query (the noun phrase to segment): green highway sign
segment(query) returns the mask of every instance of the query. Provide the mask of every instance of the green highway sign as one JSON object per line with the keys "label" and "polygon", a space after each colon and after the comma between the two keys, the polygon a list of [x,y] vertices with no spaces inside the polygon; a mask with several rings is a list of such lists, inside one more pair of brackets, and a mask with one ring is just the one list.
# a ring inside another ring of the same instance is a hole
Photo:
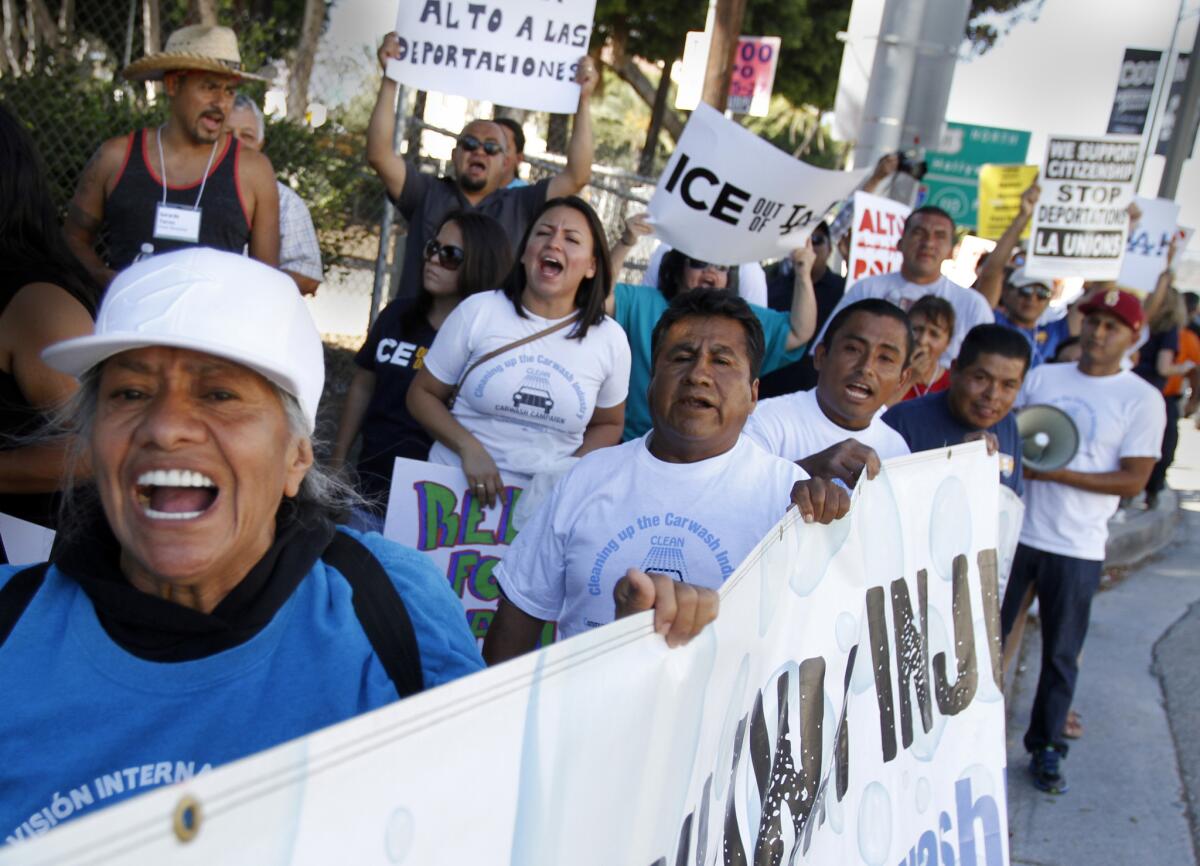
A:
{"label": "green highway sign", "polygon": [[922,181],[917,204],[935,205],[947,211],[960,226],[975,230],[978,214],[978,177],[980,168],[985,164],[1023,164],[1026,160],[1031,133],[1027,131],[953,123],[948,123],[939,150],[926,153],[928,169]]}

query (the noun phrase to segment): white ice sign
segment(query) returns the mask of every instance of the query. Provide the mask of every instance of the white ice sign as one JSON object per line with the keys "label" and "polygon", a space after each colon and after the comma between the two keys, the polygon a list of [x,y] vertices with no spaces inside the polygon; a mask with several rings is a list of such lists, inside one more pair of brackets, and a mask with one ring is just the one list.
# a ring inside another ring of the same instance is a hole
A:
{"label": "white ice sign", "polygon": [[502,0],[490,3],[468,3],[457,0],[401,0],[396,24],[401,56],[387,63],[387,76],[414,88],[443,92],[524,109],[560,113],[575,113],[580,89],[573,81],[579,59],[586,54],[592,28],[595,0],[568,0],[548,4],[545,0]]}
{"label": "white ice sign", "polygon": [[781,257],[802,244],[830,207],[847,197],[868,172],[841,172],[815,168],[797,160],[702,102],[692,114],[660,179],[648,208],[659,238],[692,257],[719,264],[731,265]]}

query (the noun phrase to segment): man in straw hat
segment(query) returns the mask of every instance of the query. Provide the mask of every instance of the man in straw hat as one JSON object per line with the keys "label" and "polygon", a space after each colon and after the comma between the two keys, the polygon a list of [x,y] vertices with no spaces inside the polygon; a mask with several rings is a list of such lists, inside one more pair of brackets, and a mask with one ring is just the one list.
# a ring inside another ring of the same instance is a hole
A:
{"label": "man in straw hat", "polygon": [[[198,25],[185,27],[171,34],[163,51],[138,59],[122,72],[129,81],[163,80],[169,103],[168,121],[156,129],[142,129],[104,141],[84,169],[68,211],[65,233],[74,252],[104,286],[116,272],[143,257],[195,244],[238,253],[248,250],[252,257],[277,266],[279,251],[278,196],[273,168],[266,156],[243,146],[224,129],[241,79],[266,80],[242,71],[236,35],[226,27]],[[96,252],[96,243],[103,236],[105,259]]]}

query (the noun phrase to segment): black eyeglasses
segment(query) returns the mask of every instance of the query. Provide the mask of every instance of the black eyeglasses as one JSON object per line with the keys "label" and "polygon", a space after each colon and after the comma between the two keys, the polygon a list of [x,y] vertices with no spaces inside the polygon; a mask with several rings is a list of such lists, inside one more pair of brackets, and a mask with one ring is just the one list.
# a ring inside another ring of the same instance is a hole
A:
{"label": "black eyeglasses", "polygon": [[1036,295],[1038,299],[1046,300],[1052,297],[1052,290],[1045,286],[1037,285],[1020,286],[1017,290],[1021,296],[1028,298]]}
{"label": "black eyeglasses", "polygon": [[462,247],[448,244],[441,244],[435,239],[431,239],[426,242],[424,249],[424,259],[431,262],[436,258],[439,265],[447,270],[456,271],[464,261],[465,253]]}
{"label": "black eyeglasses", "polygon": [[689,257],[687,260],[687,266],[692,269],[699,270],[712,269],[719,273],[724,273],[729,270],[729,266],[716,264],[711,263]]}
{"label": "black eyeglasses", "polygon": [[813,233],[811,236],[811,242],[814,247],[826,245],[829,241],[828,237],[822,234]]}
{"label": "black eyeglasses", "polygon": [[491,156],[503,153],[504,149],[503,145],[491,140],[481,141],[473,135],[461,135],[457,141],[457,145],[467,152],[473,152],[482,148],[485,154]]}

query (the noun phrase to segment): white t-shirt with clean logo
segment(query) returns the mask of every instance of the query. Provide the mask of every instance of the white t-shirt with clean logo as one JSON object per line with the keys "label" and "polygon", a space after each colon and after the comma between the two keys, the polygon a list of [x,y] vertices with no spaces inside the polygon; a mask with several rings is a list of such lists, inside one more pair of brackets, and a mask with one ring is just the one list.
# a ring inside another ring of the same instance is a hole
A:
{"label": "white t-shirt with clean logo", "polygon": [[[1075,423],[1081,439],[1078,451],[1065,468],[1081,472],[1098,473],[1120,470],[1120,458],[1137,457],[1159,458],[1166,421],[1165,401],[1158,390],[1128,370],[1104,377],[1084,375],[1075,364],[1043,364],[1029,372],[1017,401],[1018,408],[1046,403],[1065,411]],[[1025,515],[1019,542],[1045,552],[1094,561],[1104,560],[1109,520],[1119,506],[1119,496],[1090,492],[1055,482],[1032,480],[1025,483]]]}
{"label": "white t-shirt with clean logo", "polygon": [[498,564],[495,575],[509,601],[534,618],[557,622],[562,638],[614,621],[613,587],[630,567],[665,574],[683,582],[711,588],[718,588],[786,512],[794,483],[809,477],[801,468],[763,452],[743,436],[731,450],[707,460],[687,464],[665,463],[652,455],[647,446],[648,436],[585,455],[559,482]]}
{"label": "white t-shirt with clean logo", "polygon": [[903,437],[881,419],[887,407],[882,407],[864,430],[853,430],[841,427],[828,418],[818,403],[816,388],[760,401],[746,424],[744,434],[772,454],[793,461],[803,459],[847,439],[851,438],[873,449],[881,460],[909,454],[909,449]]}
{"label": "white t-shirt with clean logo", "polygon": [[941,359],[942,365],[948,367],[951,360],[957,357],[962,342],[967,332],[977,325],[994,323],[994,313],[980,292],[960,286],[943,275],[930,284],[917,284],[909,281],[898,271],[860,279],[846,291],[812,345],[817,346],[823,338],[828,323],[836,313],[852,303],[868,298],[877,298],[889,301],[907,312],[917,300],[926,295],[933,295],[949,302],[955,311],[956,322],[951,341]]}
{"label": "white t-shirt with clean logo", "polygon": [[[546,444],[548,462],[571,455],[580,445],[594,409],[615,407],[627,398],[631,351],[623,329],[607,316],[600,324],[590,327],[584,340],[569,338],[573,325],[504,353],[476,367],[465,379],[451,413],[479,440],[502,471],[528,472],[529,468],[509,465],[506,453],[537,435],[537,442]],[[527,311],[527,318],[518,316],[511,301],[499,290],[469,296],[446,318],[424,360],[425,368],[439,381],[453,386],[475,360],[503,346],[556,324]],[[458,454],[436,441],[430,452],[429,462],[460,466]]]}

